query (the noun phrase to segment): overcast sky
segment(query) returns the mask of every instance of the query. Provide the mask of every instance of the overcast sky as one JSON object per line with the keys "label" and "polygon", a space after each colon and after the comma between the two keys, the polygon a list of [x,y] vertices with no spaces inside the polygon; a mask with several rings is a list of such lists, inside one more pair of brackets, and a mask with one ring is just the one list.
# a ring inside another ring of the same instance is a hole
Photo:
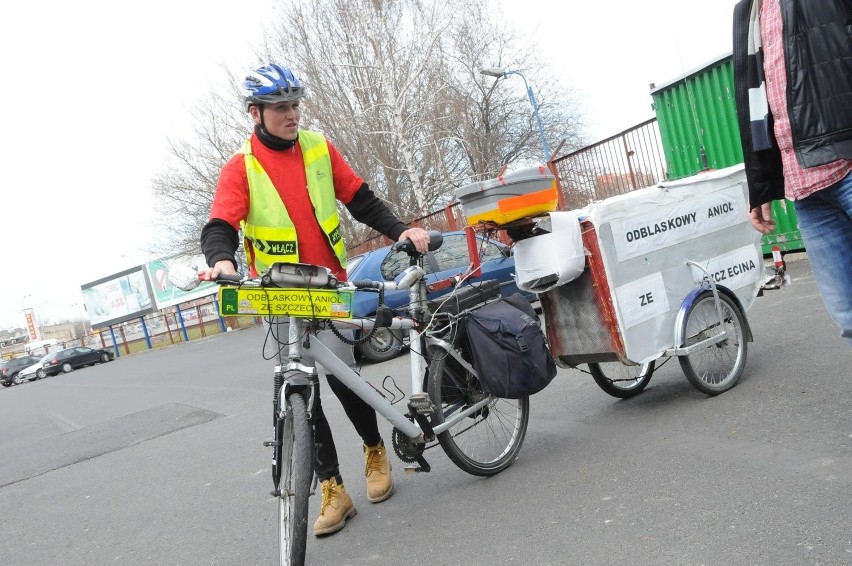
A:
{"label": "overcast sky", "polygon": [[[186,110],[196,96],[222,82],[222,66],[241,70],[261,34],[264,10],[275,0],[254,0],[246,5],[222,0],[152,0],[142,3],[49,0],[29,3],[7,2],[0,7],[0,48],[3,55],[0,117],[3,135],[3,172],[0,188],[0,236],[3,275],[0,279],[0,328],[24,325],[22,307],[35,307],[42,320],[76,316],[83,305],[79,286],[153,259],[145,251],[152,237],[150,183],[166,153],[167,138],[187,133],[191,122]],[[653,117],[648,83],[663,84],[730,51],[733,0],[665,0],[590,2],[551,2],[503,0],[505,16],[540,45],[539,59],[579,92],[591,139],[599,140]]]}

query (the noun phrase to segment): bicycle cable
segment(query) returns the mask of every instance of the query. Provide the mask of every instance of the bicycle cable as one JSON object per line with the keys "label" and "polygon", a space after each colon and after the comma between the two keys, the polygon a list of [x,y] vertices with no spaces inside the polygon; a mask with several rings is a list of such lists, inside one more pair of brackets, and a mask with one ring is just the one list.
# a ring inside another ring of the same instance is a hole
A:
{"label": "bicycle cable", "polygon": [[[355,346],[370,341],[378,331],[379,326],[373,325],[369,333],[357,339],[344,337],[334,324],[333,321],[328,321],[328,326],[333,334],[340,340],[346,344]],[[378,291],[378,303],[381,308],[384,300],[384,289],[380,287]]]}

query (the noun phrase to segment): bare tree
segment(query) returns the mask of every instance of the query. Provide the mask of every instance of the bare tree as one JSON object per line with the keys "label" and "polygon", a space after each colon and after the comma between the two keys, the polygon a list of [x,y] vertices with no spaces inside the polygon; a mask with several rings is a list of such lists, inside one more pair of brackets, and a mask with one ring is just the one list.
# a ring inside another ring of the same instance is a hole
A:
{"label": "bare tree", "polygon": [[[178,254],[196,254],[200,252],[199,235],[208,218],[220,170],[245,140],[251,122],[236,101],[238,88],[234,87],[227,95],[212,93],[195,104],[192,111],[196,118],[192,137],[187,139],[177,139],[169,141],[169,157],[164,167],[151,181],[158,208],[159,222],[162,227],[161,234],[153,244],[156,253],[163,256]],[[231,84],[236,83],[231,76]]]}
{"label": "bare tree", "polygon": [[273,40],[283,59],[298,68],[309,88],[309,98],[306,105],[306,123],[325,132],[357,170],[380,192],[403,219],[418,216],[431,207],[436,199],[427,180],[436,164],[428,153],[429,143],[442,128],[441,121],[447,119],[446,112],[436,112],[445,97],[446,77],[440,72],[441,50],[439,39],[447,30],[453,15],[446,5],[415,0],[380,2],[365,0],[322,0],[294,6],[283,12],[282,32]]}
{"label": "bare tree", "polygon": [[[297,4],[282,1],[271,21],[270,32],[257,58],[260,63],[274,61],[294,68],[309,88],[304,106],[303,127],[324,132],[357,171],[404,221],[418,217],[453,200],[455,187],[493,175],[504,165],[543,160],[535,119],[524,90],[508,80],[495,81],[478,73],[484,67],[503,66],[520,69],[537,88],[541,116],[551,144],[566,139],[569,147],[576,147],[580,139],[580,119],[571,95],[533,56],[535,46],[520,47],[510,26],[501,22],[500,14],[488,0],[319,0]],[[176,246],[194,246],[210,205],[219,169],[239,145],[248,130],[246,120],[233,112],[240,107],[234,96],[212,96],[200,110],[195,141],[172,143],[174,159],[169,171],[156,178],[155,187],[175,222],[181,222]],[[354,222],[344,222],[344,236],[353,243],[366,238],[368,230]]]}
{"label": "bare tree", "polygon": [[522,44],[512,27],[502,21],[502,14],[486,1],[462,3],[463,16],[457,19],[444,51],[448,67],[452,70],[453,88],[458,103],[453,132],[466,161],[467,174],[477,179],[493,176],[502,166],[530,162],[543,162],[544,158],[534,114],[522,82],[516,78],[496,79],[481,74],[481,70],[494,67],[520,71],[534,87],[545,134],[551,147],[561,145],[567,149],[579,148],[583,141],[583,125],[573,90],[560,83],[545,64],[536,58],[538,47],[534,44]]}

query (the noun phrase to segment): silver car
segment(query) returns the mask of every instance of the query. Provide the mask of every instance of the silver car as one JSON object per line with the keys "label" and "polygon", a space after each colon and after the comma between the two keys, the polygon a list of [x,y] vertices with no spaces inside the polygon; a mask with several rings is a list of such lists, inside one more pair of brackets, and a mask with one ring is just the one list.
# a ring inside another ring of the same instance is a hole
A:
{"label": "silver car", "polygon": [[50,354],[39,359],[39,361],[27,367],[19,372],[14,379],[15,384],[20,384],[24,381],[30,381],[42,378],[46,375],[43,368],[44,363],[50,355]]}

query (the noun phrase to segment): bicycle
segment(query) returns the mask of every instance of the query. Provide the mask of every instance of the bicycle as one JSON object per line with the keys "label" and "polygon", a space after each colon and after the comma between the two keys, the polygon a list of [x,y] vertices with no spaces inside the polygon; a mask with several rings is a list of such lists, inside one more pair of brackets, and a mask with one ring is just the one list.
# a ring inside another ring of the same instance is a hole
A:
{"label": "bicycle", "polygon": [[[289,335],[284,342],[277,336],[280,357],[274,371],[274,439],[263,444],[273,449],[272,467],[273,495],[279,502],[279,564],[303,564],[306,549],[309,495],[317,486],[312,467],[312,411],[317,392],[318,376],[315,368],[301,363],[303,353],[309,350],[314,360],[339,379],[393,425],[392,442],[395,454],[408,465],[405,472],[428,472],[431,468],[422,454],[438,443],[453,463],[470,475],[491,476],[509,467],[516,458],[525,436],[529,415],[529,399],[499,399],[481,391],[462,322],[469,313],[500,296],[497,281],[461,286],[439,301],[428,301],[422,256],[409,241],[397,242],[393,247],[410,255],[409,267],[393,281],[364,280],[339,283],[326,268],[304,264],[274,264],[261,278],[220,277],[220,313],[224,316],[245,315],[289,318]],[[380,327],[409,332],[411,391],[404,413],[319,341],[312,338],[315,333],[329,327],[338,338],[349,342],[340,329],[359,329],[365,341]],[[409,300],[406,316],[395,316],[386,308],[380,308],[375,319],[351,318],[351,297],[356,289],[378,291],[381,306],[384,290],[409,289]],[[438,249],[443,241],[440,232],[430,232],[430,252]],[[289,348],[286,358],[281,354],[285,345]]]}

